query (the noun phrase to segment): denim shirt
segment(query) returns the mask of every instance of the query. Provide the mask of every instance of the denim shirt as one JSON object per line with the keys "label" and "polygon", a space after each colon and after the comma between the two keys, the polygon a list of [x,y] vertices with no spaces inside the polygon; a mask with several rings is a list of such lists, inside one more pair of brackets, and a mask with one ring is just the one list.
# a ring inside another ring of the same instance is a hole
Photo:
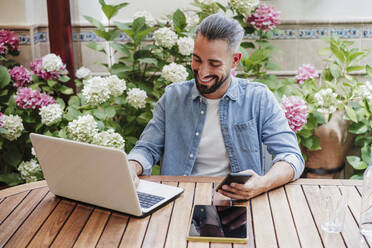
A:
{"label": "denim shirt", "polygon": [[[262,158],[262,143],[266,144],[269,153],[273,155],[272,165],[278,161],[286,161],[291,165],[294,171],[293,181],[302,174],[304,167],[304,161],[300,151],[295,133],[290,129],[284,113],[273,94],[265,85],[233,77],[229,87],[219,103],[219,115],[221,130],[232,172],[239,172],[244,170],[251,169],[261,176],[264,172],[264,166]],[[165,92],[154,107],[152,120],[148,123],[135,146],[128,155],[128,159],[138,161],[143,167],[145,176],[150,174],[153,165],[161,159],[161,175],[190,175],[194,165],[206,115],[207,105],[205,98],[198,92],[194,79],[186,82],[173,84],[166,87]]]}

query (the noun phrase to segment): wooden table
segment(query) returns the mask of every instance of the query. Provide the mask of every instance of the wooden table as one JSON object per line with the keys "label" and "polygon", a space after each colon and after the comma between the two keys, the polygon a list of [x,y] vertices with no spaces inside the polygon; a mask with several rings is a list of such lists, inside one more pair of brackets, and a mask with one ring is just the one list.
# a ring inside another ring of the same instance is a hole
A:
{"label": "wooden table", "polygon": [[[62,247],[119,247],[205,247],[308,247],[372,247],[372,243],[368,243],[359,235],[358,224],[361,197],[360,192],[361,181],[344,180],[301,179],[292,183],[269,192],[244,203],[249,206],[249,242],[245,245],[214,243],[187,242],[185,238],[188,221],[193,204],[205,204],[226,205],[230,202],[218,193],[214,193],[213,188],[221,178],[152,176],[145,179],[182,187],[185,191],[179,198],[145,218],[136,218],[105,209],[60,198],[51,193],[44,181],[22,185],[0,191],[0,247],[41,247],[45,246]],[[320,185],[330,185],[332,190],[344,192],[349,192],[348,205],[343,233],[338,234],[325,234],[319,227],[319,220],[322,210],[320,206],[317,191]]]}

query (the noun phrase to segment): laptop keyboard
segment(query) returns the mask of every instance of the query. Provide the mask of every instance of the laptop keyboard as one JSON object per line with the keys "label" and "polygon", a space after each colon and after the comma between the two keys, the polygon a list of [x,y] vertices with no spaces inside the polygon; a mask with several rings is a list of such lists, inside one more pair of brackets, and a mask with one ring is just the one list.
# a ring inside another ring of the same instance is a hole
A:
{"label": "laptop keyboard", "polygon": [[157,196],[141,192],[137,192],[138,197],[140,202],[141,207],[144,208],[149,208],[156,204],[162,200],[166,198],[158,196]]}

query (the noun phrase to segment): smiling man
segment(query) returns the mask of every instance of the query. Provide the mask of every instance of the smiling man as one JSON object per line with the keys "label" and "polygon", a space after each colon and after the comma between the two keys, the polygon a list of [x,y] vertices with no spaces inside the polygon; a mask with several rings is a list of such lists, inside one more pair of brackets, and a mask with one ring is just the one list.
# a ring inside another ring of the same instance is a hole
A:
{"label": "smiling man", "polygon": [[[265,85],[238,78],[231,77],[231,70],[237,67],[241,58],[239,48],[244,32],[239,22],[220,14],[208,16],[197,28],[192,61],[192,68],[195,79],[188,81],[169,85],[155,107],[153,113],[153,119],[148,123],[139,140],[128,156],[130,163],[134,180],[138,180],[138,175],[151,173],[152,166],[162,159],[161,171],[162,175],[224,176],[231,172],[240,172],[249,173],[253,176],[244,185],[234,183],[224,186],[220,193],[235,199],[248,199],[262,193],[296,179],[301,175],[304,168],[304,162],[297,141],[295,133],[291,131],[283,112],[274,96]],[[269,152],[273,155],[272,168],[265,174],[263,173],[262,148],[263,143],[267,145]]]}

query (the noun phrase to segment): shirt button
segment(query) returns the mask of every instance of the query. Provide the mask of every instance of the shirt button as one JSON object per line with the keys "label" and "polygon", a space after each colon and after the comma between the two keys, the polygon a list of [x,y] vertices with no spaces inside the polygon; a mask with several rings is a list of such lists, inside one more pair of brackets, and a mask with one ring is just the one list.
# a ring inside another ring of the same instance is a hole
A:
{"label": "shirt button", "polygon": [[199,132],[196,132],[195,135],[198,136],[199,136]]}
{"label": "shirt button", "polygon": [[204,113],[204,111],[201,111],[200,114],[203,115]]}
{"label": "shirt button", "polygon": [[189,157],[192,158],[193,158],[193,154],[190,154]]}

